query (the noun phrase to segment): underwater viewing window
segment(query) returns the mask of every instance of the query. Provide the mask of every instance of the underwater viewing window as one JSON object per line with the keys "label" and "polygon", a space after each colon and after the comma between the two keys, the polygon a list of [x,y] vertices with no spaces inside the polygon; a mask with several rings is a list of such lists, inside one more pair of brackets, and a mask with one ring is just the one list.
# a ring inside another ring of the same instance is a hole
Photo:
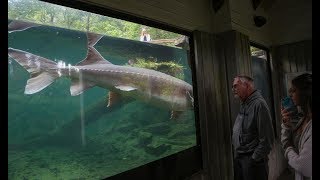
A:
{"label": "underwater viewing window", "polygon": [[250,49],[251,53],[252,63],[252,69],[255,86],[260,90],[262,95],[265,99],[267,103],[270,108],[271,114],[272,116],[275,135],[277,136],[275,117],[272,88],[271,76],[270,61],[270,56],[269,51],[267,48],[251,43]]}
{"label": "underwater viewing window", "polygon": [[92,179],[117,178],[120,173],[131,172],[124,176],[131,177],[140,172],[142,168],[156,175],[160,165],[172,168],[161,173],[158,178],[172,176],[172,172],[181,179],[201,168],[201,154],[198,141],[195,88],[190,54],[191,34],[169,31],[109,16],[82,10],[86,7],[99,8],[78,2],[79,9],[35,0],[8,0],[8,178],[12,180],[17,179]]}

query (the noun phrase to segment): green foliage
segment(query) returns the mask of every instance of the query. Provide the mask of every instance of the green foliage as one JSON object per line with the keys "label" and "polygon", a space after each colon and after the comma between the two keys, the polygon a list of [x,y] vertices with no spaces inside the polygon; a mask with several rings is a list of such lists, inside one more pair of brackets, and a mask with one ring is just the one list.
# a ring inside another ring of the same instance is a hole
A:
{"label": "green foliage", "polygon": [[159,39],[171,39],[179,37],[179,34],[174,33],[155,28],[149,27],[142,25],[96,14],[79,10],[61,6],[39,1],[35,0],[8,0],[8,18],[13,19],[30,21],[41,24],[54,26],[71,29],[83,31],[89,31],[110,36],[117,37],[134,40],[139,40],[140,34],[142,28],[146,28],[150,35],[152,40]]}
{"label": "green foliage", "polygon": [[253,46],[250,46],[250,50],[251,54],[256,53],[254,52],[260,51],[260,49]]}
{"label": "green foliage", "polygon": [[148,61],[142,58],[137,58],[135,62],[133,64],[134,67],[137,67],[151,69],[159,71],[170,75],[183,80],[184,79],[183,66],[172,61],[162,62],[156,62],[151,60]]}

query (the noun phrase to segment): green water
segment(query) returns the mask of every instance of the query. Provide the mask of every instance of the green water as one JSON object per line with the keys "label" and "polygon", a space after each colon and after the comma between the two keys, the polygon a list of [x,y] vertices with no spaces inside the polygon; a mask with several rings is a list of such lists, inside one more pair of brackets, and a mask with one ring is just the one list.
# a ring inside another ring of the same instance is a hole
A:
{"label": "green water", "polygon": [[[178,119],[170,120],[170,112],[152,106],[136,100],[124,102],[112,108],[107,108],[107,89],[96,87],[89,89],[79,96],[70,96],[70,79],[63,77],[58,79],[48,87],[37,93],[30,95],[24,94],[24,89],[29,76],[28,72],[12,59],[8,57],[8,179],[102,179],[142,165],[189,148],[196,145],[196,135],[194,114],[192,110],[184,112]],[[8,47],[23,50],[56,61],[61,60],[74,65],[86,57],[86,34],[82,32],[46,26],[40,26],[8,34]],[[160,61],[174,61],[184,66],[184,80],[191,84],[191,71],[187,64],[187,52],[182,49],[105,36],[94,46],[104,58],[114,64],[125,65],[129,59],[142,58]]]}

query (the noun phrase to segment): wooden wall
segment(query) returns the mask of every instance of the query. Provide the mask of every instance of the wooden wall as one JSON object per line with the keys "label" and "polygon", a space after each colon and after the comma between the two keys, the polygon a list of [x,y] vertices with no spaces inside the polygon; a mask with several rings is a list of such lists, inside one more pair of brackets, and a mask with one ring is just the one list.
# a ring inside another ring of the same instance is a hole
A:
{"label": "wooden wall", "polygon": [[[251,41],[264,46],[269,47],[276,44],[278,45],[312,38],[312,0],[263,0],[261,4],[255,11],[252,6],[252,0],[224,0],[223,6],[218,12],[214,12],[212,5],[213,0],[199,0],[195,1],[189,0],[109,0],[79,0],[81,1],[104,7],[154,21],[159,22],[182,29],[190,31],[197,30],[212,33],[218,33],[231,30],[236,30],[248,36]],[[267,23],[262,27],[255,27],[253,20],[254,14],[266,17]]]}
{"label": "wooden wall", "polygon": [[217,35],[198,31],[195,31],[194,35],[195,53],[195,59],[198,96],[201,141],[203,158],[203,162],[205,179],[225,179],[223,180],[233,179],[233,158],[231,138],[232,132],[232,126],[239,109],[239,102],[234,99],[231,90],[231,86],[235,75],[242,74],[251,75],[251,59],[249,47],[249,37],[235,31],[231,31]]}
{"label": "wooden wall", "polygon": [[222,31],[231,29],[230,17],[229,8],[229,4],[227,0],[226,1],[221,8],[216,14],[212,8],[212,0],[199,0],[195,1],[189,0],[106,0],[79,0],[88,3],[104,7],[136,16],[142,18],[165,24],[185,30],[189,31],[198,30],[202,31],[211,32]]}
{"label": "wooden wall", "polygon": [[278,133],[280,133],[280,99],[286,95],[285,81],[284,83],[285,77],[285,73],[296,72],[312,71],[312,40],[306,40],[302,41],[283,45],[272,47],[271,52],[272,59],[271,60],[271,65],[272,81],[275,106],[275,110],[277,126]]}
{"label": "wooden wall", "polygon": [[263,26],[264,27],[257,28],[254,24],[253,19],[253,15],[257,14],[266,17],[269,21],[269,17],[268,15],[263,9],[259,8],[256,10],[253,9],[252,4],[252,0],[230,0],[231,25],[233,30],[236,30],[246,35],[250,36],[250,40],[258,44],[261,44],[265,46],[270,46],[272,42],[269,35],[270,24],[269,22]]}
{"label": "wooden wall", "polygon": [[240,105],[238,101],[233,98],[233,94],[231,90],[231,86],[233,82],[235,76],[239,74],[245,75],[252,76],[250,46],[249,37],[237,31],[232,30],[227,32],[222,33],[218,34],[221,39],[221,45],[224,46],[225,59],[223,60],[226,66],[225,70],[227,77],[226,83],[229,88],[225,90],[228,92],[229,101],[230,105],[229,106],[231,125],[231,130],[233,125],[233,124],[238,113]]}
{"label": "wooden wall", "polygon": [[[229,0],[230,5],[229,5],[232,29],[240,32],[249,36],[251,41],[264,46],[269,47],[273,45],[287,44],[293,42],[295,42],[312,38],[312,0],[265,0],[261,1],[261,4],[255,11],[252,6],[252,0]],[[264,16],[268,22],[263,27],[255,27],[253,20],[254,15]]]}
{"label": "wooden wall", "polygon": [[[280,102],[282,97],[286,96],[285,79],[285,73],[312,71],[312,40],[303,41],[272,47],[271,52],[271,71],[274,103],[277,134],[280,134],[281,127],[280,106]],[[278,136],[277,143],[275,147],[270,155],[269,167],[271,167],[270,175],[271,172],[271,180],[276,180],[287,166],[287,160],[283,157],[284,152],[280,144],[280,136]],[[281,178],[286,178],[285,176]]]}
{"label": "wooden wall", "polygon": [[[268,47],[278,40],[270,37],[281,37],[276,34],[278,31],[258,29],[252,25],[251,17],[255,12],[250,9],[251,5],[249,0],[244,1],[226,0],[220,11],[216,13],[211,9],[211,0],[201,0],[197,1],[185,0],[110,0],[106,1],[102,0],[79,0],[92,4],[125,13],[137,17],[158,22],[174,27],[194,33],[195,56],[196,72],[199,107],[201,143],[202,147],[203,164],[204,170],[191,178],[194,179],[219,179],[229,180],[233,179],[233,165],[231,140],[232,128],[235,117],[239,109],[239,103],[235,102],[231,90],[231,86],[234,76],[238,74],[243,74],[252,75],[251,66],[251,59],[249,45],[249,40],[257,42]],[[277,122],[279,122],[279,102],[284,93],[283,79],[286,72],[295,72],[303,70],[311,70],[312,66],[311,59],[312,41],[301,41],[301,42],[272,47],[272,57],[271,64],[272,82]],[[309,32],[309,23],[308,27],[302,31],[300,35],[304,35]],[[296,37],[295,34],[285,39],[291,41]],[[278,13],[282,13],[283,7],[279,6]],[[223,32],[220,34],[213,34],[211,33]],[[234,28],[237,31],[229,31]],[[277,130],[280,131],[278,123]],[[289,41],[281,41],[281,43]]]}
{"label": "wooden wall", "polygon": [[216,35],[197,31],[194,34],[196,72],[199,108],[200,129],[203,158],[204,170],[206,173],[206,179],[226,179],[224,180],[232,179],[233,170],[232,161],[232,154],[230,124],[230,117],[228,111],[228,96],[227,77],[225,72],[226,68],[224,63],[225,59],[224,49],[220,44]]}
{"label": "wooden wall", "polygon": [[[231,137],[233,123],[239,109],[239,103],[234,100],[231,90],[231,86],[233,78],[236,74],[241,74],[252,75],[251,64],[251,57],[249,49],[249,37],[237,31],[231,31],[215,35],[196,31],[194,35],[195,43],[197,80],[198,86],[199,114],[200,118],[202,153],[203,151],[204,171],[201,175],[205,175],[205,179],[232,179],[233,173]],[[276,46],[271,49],[271,71],[275,113],[277,134],[280,134],[280,114],[279,110],[280,100],[286,93],[284,83],[285,73],[289,72],[312,71],[312,40],[308,40],[284,45]],[[283,153],[278,140],[270,156],[270,162],[269,166],[271,166],[269,174],[272,180],[277,178],[287,165],[286,161],[283,157]],[[197,180],[202,178],[193,178]]]}

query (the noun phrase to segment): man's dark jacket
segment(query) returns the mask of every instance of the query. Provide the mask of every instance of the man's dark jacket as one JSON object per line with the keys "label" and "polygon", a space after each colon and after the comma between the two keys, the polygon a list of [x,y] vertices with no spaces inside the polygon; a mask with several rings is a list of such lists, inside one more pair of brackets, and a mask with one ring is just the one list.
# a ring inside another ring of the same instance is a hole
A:
{"label": "man's dark jacket", "polygon": [[266,159],[272,147],[274,140],[274,133],[270,111],[266,102],[258,90],[256,90],[243,102],[241,102],[240,110],[237,116],[233,129],[233,134],[232,138],[235,156],[236,157],[242,154],[251,154],[252,159],[258,161],[264,159]]}

